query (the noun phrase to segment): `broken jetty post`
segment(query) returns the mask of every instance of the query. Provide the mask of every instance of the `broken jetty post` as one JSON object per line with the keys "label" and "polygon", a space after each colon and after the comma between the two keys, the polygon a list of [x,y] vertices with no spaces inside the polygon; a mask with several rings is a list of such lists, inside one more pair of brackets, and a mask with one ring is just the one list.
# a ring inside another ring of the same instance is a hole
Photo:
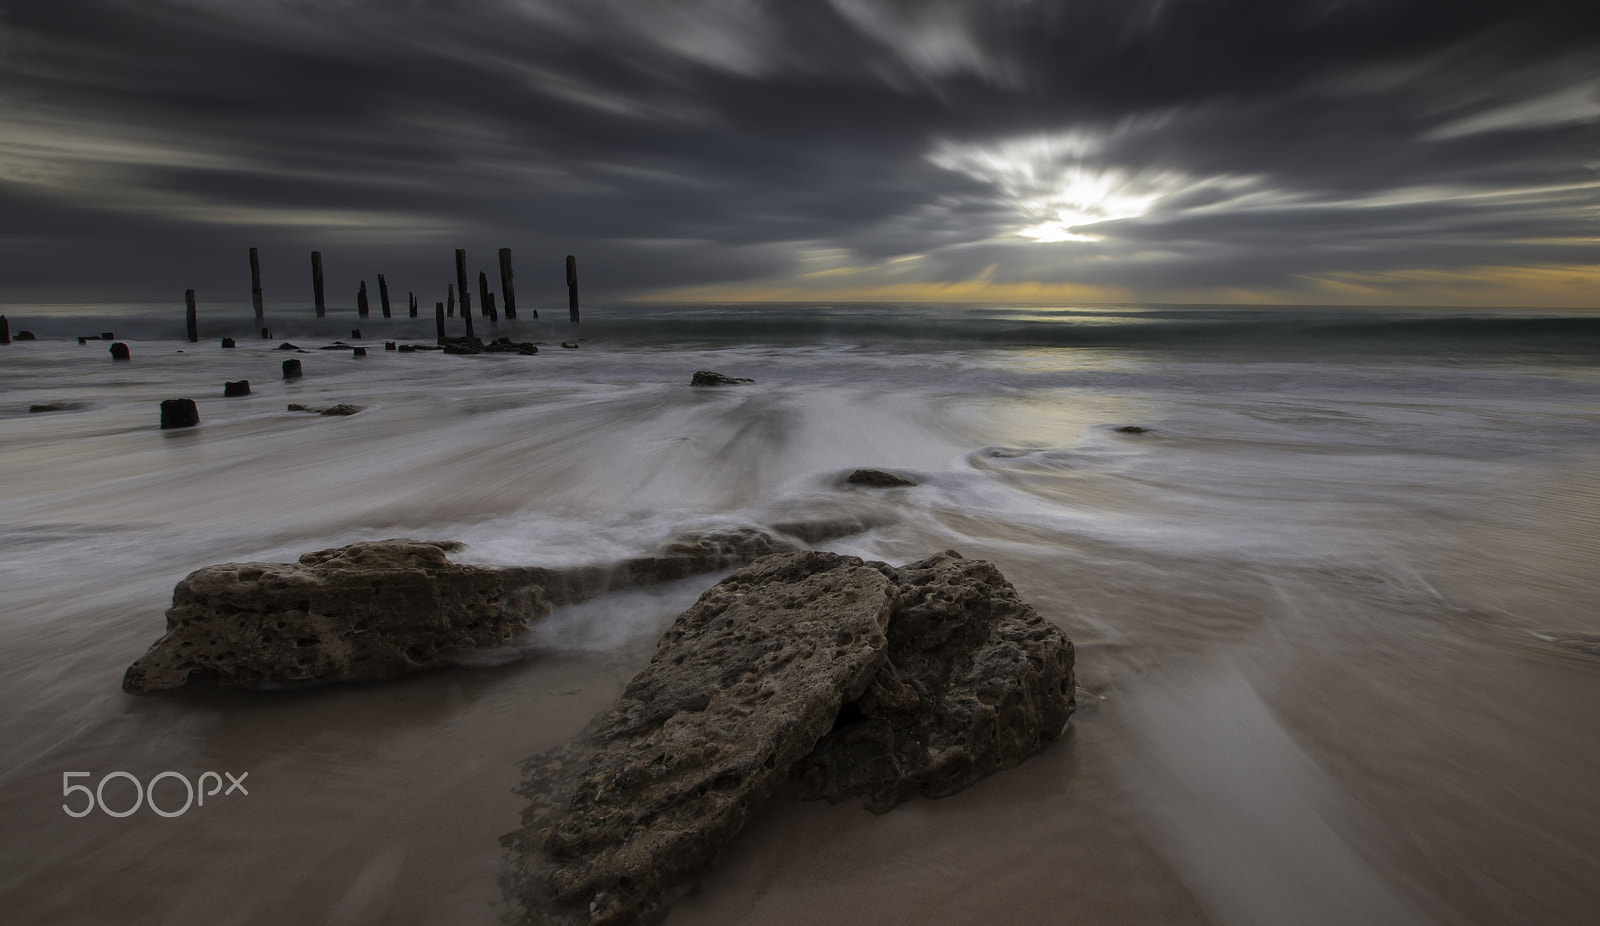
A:
{"label": "broken jetty post", "polygon": [[314,292],[315,314],[317,318],[324,318],[326,314],[322,257],[320,251],[311,251],[312,279]]}

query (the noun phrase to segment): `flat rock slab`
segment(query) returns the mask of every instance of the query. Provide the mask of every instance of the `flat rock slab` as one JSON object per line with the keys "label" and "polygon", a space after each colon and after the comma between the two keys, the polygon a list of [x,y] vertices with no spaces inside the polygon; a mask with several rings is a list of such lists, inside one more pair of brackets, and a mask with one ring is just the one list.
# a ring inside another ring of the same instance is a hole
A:
{"label": "flat rock slab", "polygon": [[870,809],[885,810],[914,795],[945,796],[1024,759],[1058,737],[1074,709],[1073,651],[1064,633],[1032,611],[992,565],[949,552],[898,569],[826,552],[770,555],[730,575],[681,615],[662,639],[649,667],[630,683],[618,704],[574,743],[527,761],[522,792],[530,801],[521,828],[504,839],[512,854],[509,887],[530,922],[548,924],[627,924],[647,921],[699,875],[762,802],[789,780],[800,797],[863,798]]}
{"label": "flat rock slab", "polygon": [[733,574],[706,592],[664,635],[649,666],[628,685],[621,699],[580,743],[528,762],[525,794],[532,800],[521,829],[505,840],[513,850],[512,886],[532,922],[614,924],[638,922],[654,913],[665,896],[700,874],[756,808],[787,779],[789,769],[831,729],[843,704],[860,696],[883,663],[887,651],[886,628],[898,594],[884,573],[858,560],[814,551],[771,555]]}
{"label": "flat rock slab", "polygon": [[458,545],[400,540],[366,542],[304,554],[297,563],[231,563],[204,567],[176,585],[164,635],[125,671],[123,690],[137,695],[178,688],[197,678],[210,678],[225,686],[271,686],[335,680],[389,678],[440,665],[451,653],[507,643],[528,621],[549,611],[535,588],[509,588],[498,570],[449,562],[444,554]]}

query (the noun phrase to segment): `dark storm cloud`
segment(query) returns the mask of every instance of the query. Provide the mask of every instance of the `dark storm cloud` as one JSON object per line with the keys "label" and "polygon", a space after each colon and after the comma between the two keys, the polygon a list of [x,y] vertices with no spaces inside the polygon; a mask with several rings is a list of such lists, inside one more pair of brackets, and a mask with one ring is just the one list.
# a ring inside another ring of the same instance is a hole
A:
{"label": "dark storm cloud", "polygon": [[493,2],[224,0],[62,0],[0,5],[0,299],[162,299],[191,285],[237,298],[242,249],[259,245],[268,259],[269,292],[306,299],[305,252],[324,249],[336,293],[376,270],[429,296],[451,276],[449,249],[463,245],[478,260],[513,245],[540,299],[558,299],[560,255],[580,253],[592,294],[613,297],[714,284],[840,288],[974,281],[1083,283],[1148,296],[1213,287],[1280,291],[1342,274],[1477,272],[1496,265],[1594,266],[1600,149],[1600,8],[1566,2],[1203,0],[1047,2],[497,0]]}

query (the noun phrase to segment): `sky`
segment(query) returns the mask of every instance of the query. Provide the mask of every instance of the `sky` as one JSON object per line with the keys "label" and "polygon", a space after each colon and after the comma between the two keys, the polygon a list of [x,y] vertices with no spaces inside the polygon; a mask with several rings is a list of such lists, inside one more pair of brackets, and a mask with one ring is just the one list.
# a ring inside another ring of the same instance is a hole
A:
{"label": "sky", "polygon": [[177,302],[193,287],[202,301],[249,301],[248,247],[260,248],[267,304],[310,302],[310,250],[323,251],[331,304],[352,303],[359,279],[442,300],[458,247],[494,281],[496,248],[514,249],[519,303],[563,304],[565,254],[577,255],[585,300],[1099,302],[1600,306],[1600,3],[1556,0],[519,0],[0,0],[0,303]]}

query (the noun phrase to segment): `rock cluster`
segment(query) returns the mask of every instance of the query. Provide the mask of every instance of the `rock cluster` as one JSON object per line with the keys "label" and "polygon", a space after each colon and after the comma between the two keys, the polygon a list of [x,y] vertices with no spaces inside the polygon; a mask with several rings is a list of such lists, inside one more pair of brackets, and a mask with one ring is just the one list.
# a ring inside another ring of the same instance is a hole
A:
{"label": "rock cluster", "polygon": [[1071,643],[1026,605],[992,565],[947,553],[898,569],[845,556],[809,551],[768,556],[725,578],[678,618],[660,642],[651,664],[628,685],[620,701],[578,741],[525,763],[524,795],[530,800],[521,828],[504,839],[512,854],[509,886],[530,922],[624,924],[645,921],[705,869],[760,804],[792,780],[802,795],[836,800],[859,796],[874,810],[885,810],[913,795],[945,796],[1034,753],[1059,735],[1074,707]]}
{"label": "rock cluster", "polygon": [[486,343],[475,336],[456,337],[446,336],[438,338],[438,347],[447,354],[462,355],[472,355],[488,353],[510,353],[522,355],[534,355],[539,351],[533,342],[514,342],[508,337],[500,337]]}

